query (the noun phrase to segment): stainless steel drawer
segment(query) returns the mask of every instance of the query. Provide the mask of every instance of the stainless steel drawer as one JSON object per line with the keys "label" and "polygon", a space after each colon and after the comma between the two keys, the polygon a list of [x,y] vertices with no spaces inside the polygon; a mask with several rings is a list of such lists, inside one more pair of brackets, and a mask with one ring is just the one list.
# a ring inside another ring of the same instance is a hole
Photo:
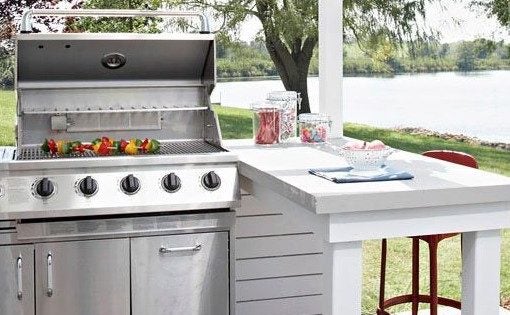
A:
{"label": "stainless steel drawer", "polygon": [[132,302],[132,315],[229,315],[229,237],[228,232],[217,232],[154,237],[132,238],[131,243]]}

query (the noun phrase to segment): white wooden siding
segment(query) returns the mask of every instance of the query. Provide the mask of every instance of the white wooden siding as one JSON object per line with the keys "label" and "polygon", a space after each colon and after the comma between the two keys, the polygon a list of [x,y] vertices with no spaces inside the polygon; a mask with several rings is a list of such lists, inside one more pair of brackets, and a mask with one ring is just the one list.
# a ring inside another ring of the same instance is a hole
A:
{"label": "white wooden siding", "polygon": [[324,245],[323,236],[318,228],[319,224],[305,215],[300,215],[287,209],[272,209],[250,195],[243,195],[242,207],[237,210],[236,237],[236,315],[307,315],[324,314],[323,308],[325,295],[324,288]]}

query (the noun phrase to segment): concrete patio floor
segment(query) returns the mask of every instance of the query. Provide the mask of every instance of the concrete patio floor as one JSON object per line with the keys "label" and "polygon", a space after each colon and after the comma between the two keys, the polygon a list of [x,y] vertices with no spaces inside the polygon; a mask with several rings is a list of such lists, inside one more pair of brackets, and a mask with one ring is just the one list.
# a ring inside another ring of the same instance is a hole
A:
{"label": "concrete patio floor", "polygon": [[[459,310],[447,307],[440,307],[439,310],[439,315],[461,315],[461,311]],[[507,310],[503,308],[500,308],[500,315],[510,315],[510,310]],[[424,310],[420,310],[417,315],[428,315],[430,314],[430,310],[426,309]],[[411,311],[406,311],[408,312],[402,312],[394,314],[396,315],[411,315]]]}

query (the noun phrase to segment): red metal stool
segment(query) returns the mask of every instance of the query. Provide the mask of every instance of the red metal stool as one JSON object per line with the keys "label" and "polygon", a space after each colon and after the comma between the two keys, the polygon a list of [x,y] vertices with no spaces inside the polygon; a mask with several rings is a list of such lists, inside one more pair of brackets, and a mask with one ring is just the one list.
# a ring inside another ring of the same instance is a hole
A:
{"label": "red metal stool", "polygon": [[[379,301],[379,307],[377,310],[377,315],[391,315],[385,309],[400,304],[412,303],[412,315],[417,315],[419,306],[419,303],[430,303],[430,315],[437,315],[438,305],[448,306],[461,310],[461,302],[449,298],[439,297],[437,291],[438,283],[437,254],[439,242],[445,239],[458,235],[459,233],[419,236],[412,237],[412,293],[395,297],[385,300],[386,257],[387,259],[387,239],[382,239],[381,268],[380,288]],[[424,241],[429,245],[430,275],[430,290],[429,295],[423,295],[419,293],[419,244],[420,240]],[[427,151],[422,154],[426,156],[459,164],[474,168],[478,168],[478,163],[473,156],[460,152],[439,150],[437,151]]]}

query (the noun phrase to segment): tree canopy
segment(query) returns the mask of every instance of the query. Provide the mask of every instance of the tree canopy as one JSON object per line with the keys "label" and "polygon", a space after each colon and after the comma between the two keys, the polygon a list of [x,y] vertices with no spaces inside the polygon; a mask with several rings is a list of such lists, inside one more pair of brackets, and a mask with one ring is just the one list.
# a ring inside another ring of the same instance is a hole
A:
{"label": "tree canopy", "polygon": [[[253,17],[259,20],[263,27],[262,35],[264,39],[266,47],[286,89],[301,92],[303,99],[301,111],[306,112],[310,111],[307,87],[307,75],[313,53],[318,41],[318,0],[170,0],[169,4],[181,8],[207,10],[213,14],[215,18],[224,21],[221,31],[235,34],[239,28],[240,24],[248,18]],[[374,46],[382,40],[391,43],[427,37],[431,35],[429,31],[420,25],[420,21],[424,19],[426,2],[435,0],[389,0],[381,1],[363,0],[344,0],[344,36],[354,36],[358,42],[368,46]]]}
{"label": "tree canopy", "polygon": [[497,18],[501,25],[508,27],[510,32],[510,0],[473,0],[470,5],[474,7],[479,7],[483,9],[488,15],[488,16]]}

